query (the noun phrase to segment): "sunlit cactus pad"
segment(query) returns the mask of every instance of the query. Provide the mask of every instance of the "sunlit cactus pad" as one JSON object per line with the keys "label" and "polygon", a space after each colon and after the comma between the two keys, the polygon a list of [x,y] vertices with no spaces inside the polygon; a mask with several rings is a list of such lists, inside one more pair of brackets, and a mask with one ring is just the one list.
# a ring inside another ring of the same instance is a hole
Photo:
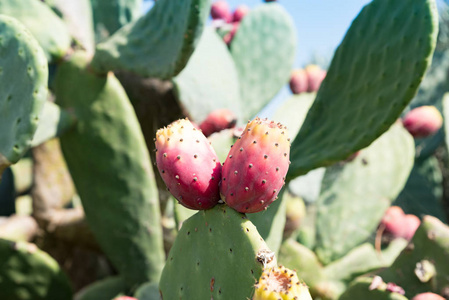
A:
{"label": "sunlit cactus pad", "polygon": [[22,24],[15,19],[4,15],[0,15],[0,126],[1,130],[0,135],[0,173],[8,165],[17,162],[29,148],[38,123],[40,114],[47,95],[48,68],[44,53],[38,43]]}
{"label": "sunlit cactus pad", "polygon": [[430,62],[435,45],[438,26],[438,17],[434,0],[417,0],[407,1],[385,0],[374,0],[364,8],[352,24],[336,52],[330,67],[306,119],[298,135],[292,145],[292,164],[289,171],[290,178],[306,173],[312,169],[333,163],[368,145],[390,127],[416,93],[422,78]]}
{"label": "sunlit cactus pad", "polygon": [[203,121],[209,113],[217,109],[228,108],[238,115],[239,120],[242,109],[240,106],[240,89],[237,72],[231,56],[225,44],[213,29],[207,28],[204,32],[196,49],[189,61],[187,65],[180,74],[173,79],[175,92],[176,96],[188,113],[191,119],[197,122]]}
{"label": "sunlit cactus pad", "polygon": [[231,43],[231,53],[236,65],[240,82],[242,103],[244,103],[245,113],[244,118],[249,119],[253,118],[256,113],[273,98],[280,89],[288,82],[296,51],[296,34],[293,21],[290,16],[281,5],[274,3],[260,5],[245,16],[241,23],[237,32]]}
{"label": "sunlit cactus pad", "polygon": [[26,27],[34,36],[44,50],[48,60],[51,61],[63,57],[67,52],[70,47],[71,39],[70,35],[63,21],[52,11],[50,7],[40,1],[30,0],[0,0],[0,14],[8,15],[17,19],[26,26]]}
{"label": "sunlit cactus pad", "polygon": [[167,79],[178,74],[184,68],[196,45],[202,33],[210,7],[209,0],[187,0],[183,1],[159,0],[147,14],[136,21],[123,27],[107,40],[97,46],[96,52],[91,65],[96,71],[101,72],[112,70],[127,70],[145,77],[157,77],[163,79]]}
{"label": "sunlit cactus pad", "polygon": [[[245,216],[224,205],[218,205],[212,209],[199,212],[184,222],[175,242],[168,256],[166,264],[161,277],[160,288],[163,299],[241,299],[251,298],[256,280],[260,277],[263,267],[263,259],[269,266],[274,266],[276,261],[255,227]],[[180,271],[188,269],[188,273]]]}
{"label": "sunlit cactus pad", "polygon": [[345,255],[348,251],[364,241],[374,232],[384,213],[394,200],[405,185],[414,163],[414,145],[412,136],[397,122],[393,127],[367,148],[362,150],[358,156],[351,162],[342,162],[327,169],[322,183],[320,196],[317,202],[317,239],[316,252],[321,261],[326,264]]}

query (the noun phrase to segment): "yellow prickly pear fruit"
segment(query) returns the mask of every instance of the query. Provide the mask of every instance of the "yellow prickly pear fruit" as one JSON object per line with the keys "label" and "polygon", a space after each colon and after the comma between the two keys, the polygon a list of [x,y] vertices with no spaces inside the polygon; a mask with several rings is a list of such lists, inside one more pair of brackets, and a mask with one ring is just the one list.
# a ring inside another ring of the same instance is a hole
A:
{"label": "yellow prickly pear fruit", "polygon": [[313,300],[306,284],[298,279],[296,272],[282,266],[278,267],[265,269],[262,274],[258,282],[255,286],[255,292],[252,300]]}

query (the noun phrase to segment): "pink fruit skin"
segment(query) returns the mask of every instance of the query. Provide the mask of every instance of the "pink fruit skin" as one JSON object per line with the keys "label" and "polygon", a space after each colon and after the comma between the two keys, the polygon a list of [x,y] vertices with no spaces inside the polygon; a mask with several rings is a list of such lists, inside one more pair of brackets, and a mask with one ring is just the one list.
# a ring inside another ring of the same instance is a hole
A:
{"label": "pink fruit skin", "polygon": [[199,127],[202,131],[205,136],[209,136],[214,133],[226,129],[235,127],[237,120],[236,116],[231,110],[227,109],[221,109],[212,111],[200,125]]}
{"label": "pink fruit skin", "polygon": [[308,91],[308,79],[306,71],[302,69],[297,69],[292,72],[289,84],[291,90],[293,94],[299,94],[304,93]]}
{"label": "pink fruit skin", "polygon": [[396,206],[393,206],[388,209],[383,218],[381,222],[385,227],[385,232],[391,235],[396,238],[400,237],[409,240],[411,240],[415,233],[421,222],[417,216],[409,214],[406,215],[400,207]]}
{"label": "pink fruit skin", "polygon": [[233,22],[232,24],[232,28],[223,38],[224,42],[229,46],[237,31],[239,27],[240,22]]}
{"label": "pink fruit skin", "polygon": [[426,137],[436,133],[441,127],[443,123],[443,119],[439,111],[433,106],[422,106],[414,109],[407,113],[403,121],[403,125],[409,132],[413,137],[420,138]]}
{"label": "pink fruit skin", "polygon": [[427,293],[422,293],[415,296],[410,300],[444,300],[447,299],[443,297],[437,294],[436,294],[429,292],[425,292]]}
{"label": "pink fruit skin", "polygon": [[233,14],[232,21],[235,22],[241,22],[241,21],[244,17],[246,15],[249,13],[250,9],[248,6],[244,5],[239,5],[235,10]]}
{"label": "pink fruit skin", "polygon": [[137,298],[126,296],[122,296],[118,297],[113,299],[114,300],[138,300]]}
{"label": "pink fruit skin", "polygon": [[306,74],[307,72],[308,84],[308,92],[317,92],[319,88],[327,73],[327,72],[316,65],[310,65],[305,68]]}
{"label": "pink fruit skin", "polygon": [[222,0],[217,0],[219,1],[214,2],[211,7],[211,15],[212,19],[217,20],[223,20],[227,22],[229,22],[232,20],[232,16],[231,11],[229,5],[226,1]]}
{"label": "pink fruit skin", "polygon": [[173,196],[184,206],[191,209],[203,210],[211,208],[217,204],[220,199],[219,192],[219,184],[221,177],[221,166],[218,158],[214,150],[205,136],[198,130],[186,119],[175,121],[165,128],[157,130],[155,142],[156,148],[156,159],[157,167],[162,178]]}
{"label": "pink fruit skin", "polygon": [[254,213],[259,212],[265,209],[276,199],[279,192],[284,184],[289,165],[290,144],[286,128],[279,123],[257,118],[248,123],[241,137],[235,142],[230,151],[223,166],[220,188],[221,199],[228,204],[227,205],[241,213]]}

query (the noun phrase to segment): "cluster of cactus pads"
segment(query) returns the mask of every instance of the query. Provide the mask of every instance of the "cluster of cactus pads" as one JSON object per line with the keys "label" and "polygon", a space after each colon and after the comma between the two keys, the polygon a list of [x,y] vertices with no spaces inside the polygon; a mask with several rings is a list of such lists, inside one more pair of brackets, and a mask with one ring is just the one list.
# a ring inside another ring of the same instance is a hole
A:
{"label": "cluster of cactus pads", "polygon": [[[224,0],[156,0],[145,14],[142,0],[19,0],[0,0],[0,299],[11,300],[109,300],[296,299],[300,300],[391,299],[449,299],[449,208],[448,192],[449,166],[447,124],[442,121],[449,116],[449,51],[446,46],[444,13],[449,11],[444,5],[438,12],[436,0],[371,0],[354,19],[326,71],[315,65],[295,69],[296,33],[294,21],[280,2],[266,1],[251,9],[243,5],[232,10]],[[293,95],[275,109],[269,119],[256,117],[288,83]]]}

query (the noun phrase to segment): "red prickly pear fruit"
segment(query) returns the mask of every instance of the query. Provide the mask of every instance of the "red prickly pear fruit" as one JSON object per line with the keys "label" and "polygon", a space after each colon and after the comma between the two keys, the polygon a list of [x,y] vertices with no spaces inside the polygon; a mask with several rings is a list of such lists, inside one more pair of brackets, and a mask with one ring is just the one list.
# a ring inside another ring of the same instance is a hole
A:
{"label": "red prickly pear fruit", "polygon": [[314,92],[318,91],[319,88],[327,73],[327,72],[316,65],[310,65],[305,68],[305,72],[307,73],[308,83],[308,92]]}
{"label": "red prickly pear fruit", "polygon": [[432,292],[428,292],[424,293],[421,293],[414,296],[411,300],[444,300],[447,299],[437,294],[431,293]]}
{"label": "red prickly pear fruit", "polygon": [[308,91],[308,79],[306,71],[302,69],[297,69],[292,72],[290,79],[289,85],[291,90],[293,94],[300,94]]}
{"label": "red prickly pear fruit", "polygon": [[231,110],[227,109],[219,109],[211,112],[206,118],[200,125],[199,127],[202,131],[205,136],[209,136],[214,133],[226,129],[235,127],[237,120],[236,116]]}
{"label": "red prickly pear fruit", "polygon": [[412,239],[416,231],[420,225],[421,223],[420,219],[416,216],[411,214],[406,214],[408,215],[405,215],[403,220],[404,224],[404,233],[403,238],[410,240]]}
{"label": "red prickly pear fruit", "polygon": [[155,140],[156,152],[156,162],[159,172],[167,187],[174,197],[184,206],[191,209],[203,210],[211,208],[217,204],[220,200],[219,191],[219,184],[221,177],[221,165],[217,156],[214,150],[207,139],[200,130],[196,129],[189,120],[183,119],[174,122],[168,126],[157,131]]}
{"label": "red prickly pear fruit", "polygon": [[382,223],[385,228],[385,232],[391,234],[395,237],[400,237],[404,235],[403,232],[404,232],[403,227],[403,220],[405,216],[405,214],[401,208],[397,206],[392,206],[387,209],[381,221],[381,225]]}
{"label": "red prickly pear fruit", "polygon": [[237,31],[239,27],[240,22],[233,22],[232,24],[232,28],[223,38],[224,42],[229,46]]}
{"label": "red prickly pear fruit", "polygon": [[227,22],[229,22],[232,20],[232,16],[231,11],[229,5],[226,1],[222,0],[218,0],[211,5],[211,15],[212,19],[217,20],[223,20]]}
{"label": "red prickly pear fruit", "polygon": [[443,119],[440,112],[433,106],[422,106],[414,109],[407,113],[403,120],[403,125],[409,132],[413,137],[417,138],[421,138],[429,136],[435,134],[441,127],[443,123]]}
{"label": "red prickly pear fruit", "polygon": [[138,300],[137,298],[126,296],[120,296],[113,299],[114,300]]}
{"label": "red prickly pear fruit", "polygon": [[280,190],[284,184],[289,165],[290,142],[286,128],[282,124],[264,119],[257,118],[248,123],[241,137],[235,142],[230,151],[223,166],[222,173],[222,180],[220,184],[220,192],[222,200],[227,203],[227,205],[241,213],[254,213],[259,212],[267,208],[277,197]]}
{"label": "red prickly pear fruit", "polygon": [[250,9],[248,6],[244,5],[240,5],[234,10],[232,18],[233,23],[234,22],[241,22],[242,19],[249,13]]}

